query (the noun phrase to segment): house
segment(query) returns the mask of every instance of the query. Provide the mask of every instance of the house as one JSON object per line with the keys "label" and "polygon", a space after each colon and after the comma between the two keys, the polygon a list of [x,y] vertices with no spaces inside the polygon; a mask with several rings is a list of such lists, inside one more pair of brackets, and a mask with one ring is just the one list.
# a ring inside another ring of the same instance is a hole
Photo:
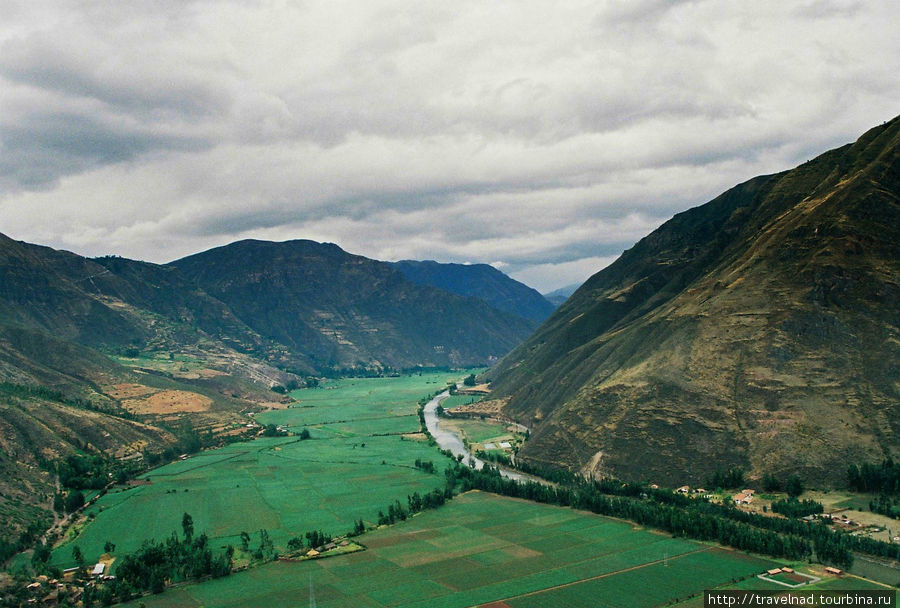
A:
{"label": "house", "polygon": [[767,570],[766,574],[770,576],[776,575],[782,572],[782,568],[773,568],[775,569],[771,569]]}
{"label": "house", "polygon": [[690,491],[690,487],[688,486],[684,486],[677,488],[674,493],[684,494],[688,494]]}
{"label": "house", "polygon": [[755,494],[755,490],[753,489],[743,489],[742,492],[744,494],[749,495],[751,496]]}
{"label": "house", "polygon": [[787,567],[783,567],[781,570],[785,573],[792,573],[795,571],[791,568]]}
{"label": "house", "polygon": [[91,577],[98,577],[102,576],[104,572],[106,567],[105,563],[101,562],[96,564],[93,568],[91,572]]}
{"label": "house", "polygon": [[745,493],[738,493],[740,494],[735,494],[732,498],[735,504],[742,504],[747,505],[751,503],[753,496]]}
{"label": "house", "polygon": [[825,570],[826,573],[838,576],[842,574],[842,570],[837,568],[831,567],[826,567]]}

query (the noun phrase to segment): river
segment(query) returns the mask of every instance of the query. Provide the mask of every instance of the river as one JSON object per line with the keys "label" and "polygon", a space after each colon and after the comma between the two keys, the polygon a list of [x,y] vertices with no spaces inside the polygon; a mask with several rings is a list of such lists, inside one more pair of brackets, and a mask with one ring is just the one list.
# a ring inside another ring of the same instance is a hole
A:
{"label": "river", "polygon": [[[444,400],[450,396],[449,391],[444,391],[431,399],[424,407],[424,415],[426,426],[428,431],[438,444],[441,449],[448,450],[455,456],[463,456],[463,463],[468,463],[476,469],[483,469],[485,462],[471,454],[466,448],[460,437],[454,432],[441,427],[440,420],[437,414],[437,407]],[[544,480],[500,467],[500,473],[504,477],[518,481],[534,481],[548,483]]]}

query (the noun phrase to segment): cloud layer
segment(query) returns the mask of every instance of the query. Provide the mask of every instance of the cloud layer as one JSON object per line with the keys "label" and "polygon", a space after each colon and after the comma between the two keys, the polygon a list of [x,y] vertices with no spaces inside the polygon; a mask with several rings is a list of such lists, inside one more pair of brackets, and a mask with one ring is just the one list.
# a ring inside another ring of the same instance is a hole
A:
{"label": "cloud layer", "polygon": [[585,278],[669,217],[755,175],[787,169],[897,114],[900,95],[900,40],[894,29],[900,10],[887,1],[741,2],[478,2],[434,3],[278,1],[0,1],[0,233],[93,256],[112,253],[160,263],[241,238],[312,238],[381,260],[410,258],[493,263],[544,291]]}

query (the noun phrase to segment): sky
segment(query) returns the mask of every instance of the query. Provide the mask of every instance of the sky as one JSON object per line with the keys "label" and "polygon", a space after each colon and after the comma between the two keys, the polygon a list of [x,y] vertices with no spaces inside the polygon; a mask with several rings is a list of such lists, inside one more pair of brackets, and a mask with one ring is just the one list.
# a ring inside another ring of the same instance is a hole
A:
{"label": "sky", "polygon": [[433,259],[442,262],[489,263],[542,292],[585,280],[677,212],[704,203],[730,187],[757,175],[787,170],[900,114],[900,5],[892,0],[534,1],[360,1],[0,0],[0,232],[13,238],[92,256],[112,254],[161,263],[241,239],[314,239],[378,260]]}

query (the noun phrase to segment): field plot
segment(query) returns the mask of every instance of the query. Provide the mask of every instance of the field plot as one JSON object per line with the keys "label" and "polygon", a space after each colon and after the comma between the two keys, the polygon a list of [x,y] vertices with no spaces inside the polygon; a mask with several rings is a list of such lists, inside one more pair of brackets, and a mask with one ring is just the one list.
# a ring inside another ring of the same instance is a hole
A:
{"label": "field plot", "polygon": [[[306,427],[339,427],[354,423],[356,435],[373,435],[365,424],[369,421],[395,421],[396,427],[395,432],[408,432],[410,419],[415,422],[413,429],[419,428],[416,414],[418,400],[427,394],[446,387],[449,380],[457,378],[458,374],[429,373],[395,378],[355,378],[327,381],[317,388],[292,391],[291,395],[297,402],[286,409],[262,413],[256,417],[260,423],[282,425],[296,431]],[[377,433],[388,432],[392,429],[378,428]]]}
{"label": "field plot", "polygon": [[[100,556],[107,541],[114,543],[119,554],[135,551],[144,539],[162,539],[181,529],[182,513],[191,513],[197,533],[206,531],[215,547],[231,544],[239,547],[241,531],[249,532],[254,547],[260,529],[266,529],[278,549],[284,549],[289,539],[314,529],[337,535],[352,529],[356,519],[375,524],[380,510],[397,500],[404,504],[413,492],[425,493],[444,485],[445,457],[425,442],[408,440],[399,434],[418,430],[417,399],[445,385],[451,374],[425,374],[401,378],[345,380],[327,385],[337,387],[298,391],[300,402],[293,408],[258,415],[260,422],[310,428],[311,439],[300,441],[298,437],[263,438],[201,453],[150,472],[143,477],[151,483],[112,491],[88,510],[96,517],[76,537],[54,551],[53,564],[63,567],[73,565],[72,548],[77,544],[89,562]],[[434,461],[438,473],[428,474],[413,465],[417,459]]]}
{"label": "field plot", "polygon": [[[307,605],[311,580],[318,607],[349,606],[443,608],[480,605],[503,601],[510,606],[655,606],[754,575],[774,565],[772,561],[663,535],[601,516],[472,491],[435,510],[425,512],[399,525],[370,532],[359,539],[369,550],[339,557],[290,564],[276,563],[216,581],[169,590],[160,597],[143,598],[148,607],[177,606],[227,607]],[[635,591],[651,588],[656,589],[637,604]]]}

